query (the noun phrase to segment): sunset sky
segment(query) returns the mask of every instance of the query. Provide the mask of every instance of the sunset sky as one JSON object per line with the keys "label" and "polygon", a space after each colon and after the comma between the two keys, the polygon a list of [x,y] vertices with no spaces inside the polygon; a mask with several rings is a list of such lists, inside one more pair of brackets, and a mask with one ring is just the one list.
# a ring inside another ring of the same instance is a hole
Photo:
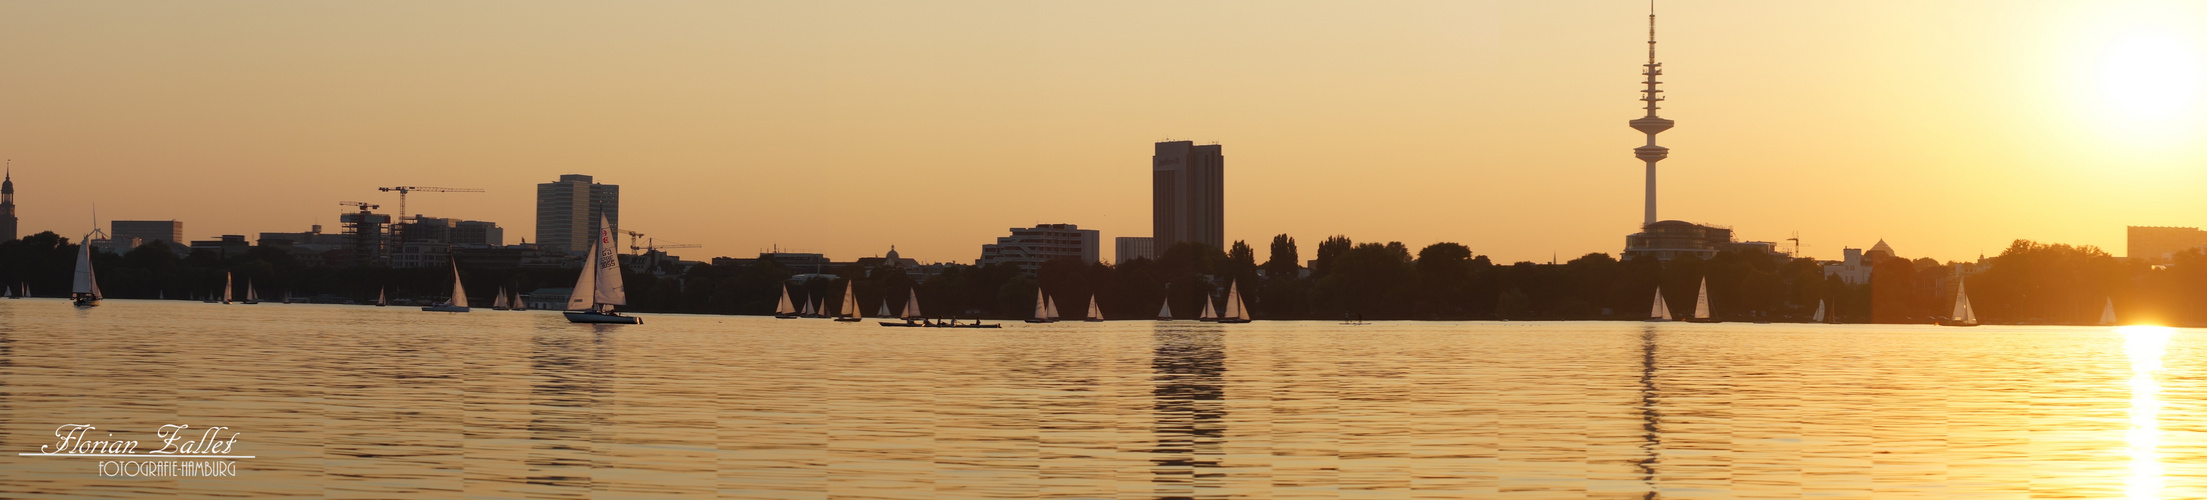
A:
{"label": "sunset sky", "polygon": [[[1643,2],[804,2],[12,2],[0,4],[0,156],[12,159],[24,234],[50,229],[73,237],[113,219],[182,219],[189,238],[337,227],[340,200],[398,204],[377,186],[481,187],[488,193],[415,193],[409,212],[499,222],[513,240],[534,239],[534,184],[577,172],[623,186],[623,228],[705,248],[674,252],[688,259],[753,255],[772,246],[850,259],[897,249],[923,261],[970,262],[1009,227],[1071,222],[1111,237],[1150,235],[1150,144],[1167,139],[1222,143],[1226,157],[1226,237],[1258,247],[1280,232],[1301,240],[1305,259],[1327,234],[1421,246],[1453,240],[1504,262],[1617,251],[1641,219],[1642,164],[1631,155],[1648,6]],[[2207,226],[2207,7],[2198,2],[1667,2],[1659,6],[1670,155],[1661,165],[1661,218],[1734,226],[1743,239],[1779,241],[1798,230],[1810,256],[1825,258],[1884,239],[1905,256],[1969,261],[2018,239],[2096,245],[2122,256],[2125,225]]]}

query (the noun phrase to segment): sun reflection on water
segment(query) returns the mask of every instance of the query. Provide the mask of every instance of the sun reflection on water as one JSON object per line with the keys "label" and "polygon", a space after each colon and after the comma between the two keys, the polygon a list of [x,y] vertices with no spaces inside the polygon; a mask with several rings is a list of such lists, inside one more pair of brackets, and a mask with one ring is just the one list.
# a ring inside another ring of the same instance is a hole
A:
{"label": "sun reflection on water", "polygon": [[2160,436],[2158,413],[2161,406],[2158,396],[2161,389],[2155,377],[2163,370],[2162,361],[2166,344],[2173,332],[2172,328],[2151,326],[2126,326],[2117,328],[2117,332],[2124,336],[2124,348],[2134,370],[2129,382],[2132,393],[2130,414],[2131,424],[2127,434],[2128,449],[2131,463],[2131,474],[2127,481],[2127,497],[2133,499],[2158,499],[2163,485],[2163,468],[2158,451]]}

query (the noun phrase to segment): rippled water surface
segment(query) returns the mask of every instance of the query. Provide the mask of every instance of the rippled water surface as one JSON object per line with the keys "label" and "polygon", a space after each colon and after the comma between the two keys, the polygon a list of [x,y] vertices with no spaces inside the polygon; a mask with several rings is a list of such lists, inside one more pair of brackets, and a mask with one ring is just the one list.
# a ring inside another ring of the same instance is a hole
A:
{"label": "rippled water surface", "polygon": [[[126,301],[79,312],[58,299],[0,300],[0,497],[249,496],[376,497],[1081,498],[1802,498],[2207,498],[2207,407],[2203,407],[2201,331],[2109,328],[1595,323],[1386,323],[1350,327],[1323,322],[1006,324],[1002,330],[903,329],[813,320],[651,315],[642,326],[580,326],[549,312],[426,313],[408,308]],[[85,424],[157,447],[159,425],[225,426],[237,433],[237,477],[102,477],[97,458],[36,456],[63,424]]]}

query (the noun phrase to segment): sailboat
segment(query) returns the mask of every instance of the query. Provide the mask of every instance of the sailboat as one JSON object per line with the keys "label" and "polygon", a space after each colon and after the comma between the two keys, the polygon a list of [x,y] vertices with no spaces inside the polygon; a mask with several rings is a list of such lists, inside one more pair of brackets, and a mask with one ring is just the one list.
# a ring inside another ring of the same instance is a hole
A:
{"label": "sailboat", "polygon": [[1821,300],[1820,299],[1818,309],[1816,309],[1812,316],[1811,321],[1817,323],[1822,323],[1826,321],[1827,314],[1825,301]]}
{"label": "sailboat", "polygon": [[[908,327],[937,326],[937,324],[920,322],[923,318],[916,294],[916,289],[908,291],[909,297],[900,315],[896,315],[904,321],[899,322],[883,321],[878,323],[883,326],[896,327]],[[881,317],[890,317],[889,309],[884,298]]]}
{"label": "sailboat", "polygon": [[450,299],[445,302],[422,307],[422,311],[441,312],[470,312],[465,291],[455,261],[452,266],[454,278],[454,284]]}
{"label": "sailboat", "polygon": [[1656,290],[1652,309],[1649,318],[1644,321],[1650,322],[1663,322],[1674,321],[1670,310],[1658,285]]}
{"label": "sailboat", "polygon": [[1034,313],[1032,318],[1026,320],[1027,323],[1051,323],[1056,321],[1054,304],[1052,304],[1046,294],[1038,287]]}
{"label": "sailboat", "polygon": [[877,316],[882,317],[888,317],[892,315],[891,311],[885,297],[881,301],[881,305],[877,312]]}
{"label": "sailboat", "polygon": [[1092,295],[1088,310],[1084,322],[1100,322],[1104,321],[1104,317],[1099,307],[1095,296]]}
{"label": "sailboat", "polygon": [[260,301],[256,291],[252,284],[252,281],[249,277],[245,299],[240,303],[249,305],[254,304],[258,304]]}
{"label": "sailboat", "polygon": [[510,310],[511,306],[506,290],[501,286],[495,294],[492,306],[492,310]]}
{"label": "sailboat", "polygon": [[1169,304],[1169,297],[1164,302],[1158,314],[1157,319],[1161,321],[1169,321],[1174,319]]}
{"label": "sailboat", "polygon": [[517,290],[511,292],[512,297],[510,303],[510,310],[515,311],[525,311],[529,309]]}
{"label": "sailboat", "polygon": [[13,299],[20,298],[14,295],[12,287],[8,287],[0,286],[0,296],[9,299]]}
{"label": "sailboat", "polygon": [[80,254],[77,260],[71,295],[72,301],[75,306],[81,308],[99,306],[102,295],[97,284],[90,257],[90,234],[85,239],[86,243],[80,244]]}
{"label": "sailboat", "polygon": [[234,279],[232,273],[226,271],[225,276],[225,285],[222,292],[221,299],[221,304],[230,304],[233,302],[234,290]]}
{"label": "sailboat", "polygon": [[2099,324],[2105,326],[2111,326],[2117,324],[2117,319],[2112,304],[2112,298],[2108,297],[2105,303],[2102,314],[2099,320]]}
{"label": "sailboat", "polygon": [[833,320],[839,322],[857,322],[862,320],[861,309],[855,297],[854,288],[856,282],[848,280],[839,315]]}
{"label": "sailboat", "polygon": [[1202,298],[1204,302],[1204,307],[1199,315],[1198,320],[1206,322],[1214,322],[1219,319],[1216,309],[1214,309],[1211,299],[1207,296]]}
{"label": "sailboat", "polygon": [[1683,321],[1697,323],[1716,323],[1721,322],[1712,316],[1710,308],[1709,297],[1706,276],[1701,280],[1700,289],[1698,293],[1694,316]]}
{"label": "sailboat", "polygon": [[616,314],[612,306],[626,305],[625,289],[616,250],[610,246],[613,242],[612,227],[607,217],[601,214],[600,233],[590,249],[589,257],[569,298],[564,316],[570,321],[576,323],[641,324],[641,318]]}
{"label": "sailboat", "polygon": [[1957,282],[1957,293],[1954,308],[1949,318],[1938,321],[1937,324],[1942,326],[1973,327],[1979,325],[1978,319],[1974,314],[1974,310],[1966,294],[1966,280]]}
{"label": "sailboat", "polygon": [[792,302],[787,285],[785,284],[780,298],[775,311],[775,317],[779,319],[794,319],[799,317],[799,311]]}
{"label": "sailboat", "polygon": [[1230,283],[1229,293],[1226,299],[1226,307],[1218,322],[1223,323],[1247,323],[1251,321],[1250,315],[1247,306],[1238,291],[1238,281]]}
{"label": "sailboat", "polygon": [[811,318],[815,318],[819,317],[813,303],[813,297],[809,296],[807,297],[801,313],[801,317]]}
{"label": "sailboat", "polygon": [[384,307],[388,306],[388,302],[386,298],[385,290],[379,287],[378,296],[374,304],[376,307]]}

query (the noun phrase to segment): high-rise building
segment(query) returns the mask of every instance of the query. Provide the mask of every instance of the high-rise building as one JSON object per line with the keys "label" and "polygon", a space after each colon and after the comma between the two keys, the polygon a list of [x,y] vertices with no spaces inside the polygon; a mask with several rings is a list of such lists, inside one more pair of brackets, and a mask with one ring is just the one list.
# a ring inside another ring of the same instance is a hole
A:
{"label": "high-rise building", "polygon": [[1115,237],[1115,264],[1122,263],[1137,259],[1156,259],[1151,237]]}
{"label": "high-rise building", "polygon": [[14,187],[12,181],[12,167],[5,172],[4,180],[0,180],[0,241],[7,241],[17,239],[18,233],[18,222],[14,198]]}
{"label": "high-rise building", "polygon": [[553,253],[563,252],[578,253],[587,251],[600,230],[599,223],[601,213],[616,229],[620,227],[619,210],[619,189],[617,185],[595,183],[590,175],[562,174],[557,182],[538,184],[537,203],[536,242],[540,249]]}
{"label": "high-rise building", "polygon": [[1153,253],[1160,253],[1182,241],[1195,241],[1220,250],[1224,249],[1223,222],[1223,156],[1220,144],[1196,145],[1191,141],[1156,142],[1153,160]]}
{"label": "high-rise building", "polygon": [[1061,259],[1074,259],[1084,263],[1100,262],[1100,233],[1096,230],[1083,230],[1072,224],[1044,224],[1029,228],[1011,228],[1011,236],[998,238],[995,244],[985,244],[976,265],[1003,264],[1012,264],[1027,272],[1034,272],[1046,261]]}
{"label": "high-rise building", "polygon": [[174,251],[188,252],[188,244],[183,235],[182,222],[173,220],[161,221],[132,221],[116,220],[111,222],[111,238],[120,241],[136,241],[129,248],[161,240]]}
{"label": "high-rise building", "polygon": [[2193,227],[2168,227],[2128,226],[2126,255],[2127,259],[2153,264],[2170,264],[2177,253],[2196,249],[2207,248],[2207,232]]}

